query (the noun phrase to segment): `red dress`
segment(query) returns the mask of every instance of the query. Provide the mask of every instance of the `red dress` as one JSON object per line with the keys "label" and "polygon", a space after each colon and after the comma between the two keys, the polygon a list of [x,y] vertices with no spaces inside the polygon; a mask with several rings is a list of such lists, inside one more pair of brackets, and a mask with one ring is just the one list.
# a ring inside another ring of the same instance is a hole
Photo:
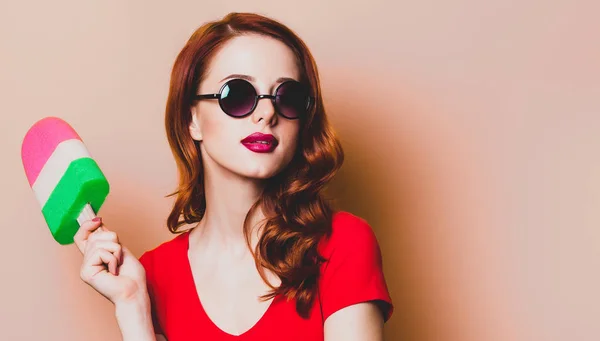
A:
{"label": "red dress", "polygon": [[393,307],[382,270],[382,258],[377,240],[369,224],[361,218],[344,211],[334,213],[332,225],[332,235],[319,244],[319,253],[328,260],[322,265],[319,283],[320,296],[313,305],[308,319],[304,319],[297,314],[295,308],[295,301],[286,302],[283,297],[276,296],[265,313],[253,327],[239,336],[226,333],[213,323],[204,310],[197,293],[189,261],[187,257],[189,230],[145,253],[139,258],[145,269],[149,293],[151,300],[155,332],[166,336],[169,341],[207,340],[214,341],[267,341],[271,340],[304,341],[322,341],[324,337],[323,327],[325,319],[335,312],[353,304],[375,300],[379,301],[384,308],[385,322],[391,317]]}

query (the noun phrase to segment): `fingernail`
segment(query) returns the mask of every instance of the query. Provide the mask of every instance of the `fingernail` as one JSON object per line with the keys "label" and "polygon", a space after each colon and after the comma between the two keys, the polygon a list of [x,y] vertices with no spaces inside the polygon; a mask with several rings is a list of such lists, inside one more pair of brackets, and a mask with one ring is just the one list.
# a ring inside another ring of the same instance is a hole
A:
{"label": "fingernail", "polygon": [[102,218],[101,220],[101,217],[96,217],[91,220],[94,222],[101,222]]}

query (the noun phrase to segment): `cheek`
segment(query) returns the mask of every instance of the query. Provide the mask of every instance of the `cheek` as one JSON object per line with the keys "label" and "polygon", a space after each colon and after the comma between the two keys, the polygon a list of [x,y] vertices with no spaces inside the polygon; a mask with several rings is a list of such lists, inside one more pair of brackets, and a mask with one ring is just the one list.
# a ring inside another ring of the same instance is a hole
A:
{"label": "cheek", "polygon": [[296,151],[299,141],[299,128],[297,125],[293,125],[286,129],[287,132],[284,139],[286,146],[285,144],[285,149],[286,159],[291,159]]}
{"label": "cheek", "polygon": [[236,163],[244,156],[242,146],[240,142],[243,132],[240,122],[227,116],[218,109],[220,111],[207,113],[202,122],[202,130],[203,140],[202,145],[209,158],[219,164],[228,168],[234,167]]}
{"label": "cheek", "polygon": [[228,125],[226,121],[227,117],[220,117],[219,112],[206,112],[206,114],[203,118],[201,123],[202,129],[203,142],[206,144],[213,144],[217,142],[221,144],[230,139],[233,135],[231,124]]}

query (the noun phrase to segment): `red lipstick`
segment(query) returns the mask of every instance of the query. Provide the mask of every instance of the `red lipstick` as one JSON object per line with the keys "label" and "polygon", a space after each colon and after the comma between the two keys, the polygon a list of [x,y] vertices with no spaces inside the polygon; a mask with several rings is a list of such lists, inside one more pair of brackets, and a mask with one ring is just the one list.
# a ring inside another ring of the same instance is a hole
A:
{"label": "red lipstick", "polygon": [[278,143],[277,139],[273,135],[269,134],[263,134],[258,132],[250,135],[243,139],[241,142],[245,147],[254,152],[261,153],[267,153],[273,151],[276,147]]}

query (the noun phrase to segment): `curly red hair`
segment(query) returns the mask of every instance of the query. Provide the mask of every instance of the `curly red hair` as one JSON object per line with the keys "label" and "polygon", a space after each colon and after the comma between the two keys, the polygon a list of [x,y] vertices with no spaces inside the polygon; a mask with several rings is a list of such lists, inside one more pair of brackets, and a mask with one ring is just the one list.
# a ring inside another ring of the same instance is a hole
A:
{"label": "curly red hair", "polygon": [[[206,71],[208,63],[219,47],[232,38],[245,34],[258,34],[274,38],[284,43],[295,53],[303,82],[309,83],[315,103],[306,117],[302,119],[297,151],[289,165],[277,175],[267,180],[263,193],[250,209],[244,222],[244,233],[249,246],[248,218],[257,209],[261,207],[265,215],[263,230],[256,249],[252,250],[259,273],[272,290],[261,298],[268,299],[280,294],[296,301],[296,311],[306,318],[317,294],[317,284],[321,263],[325,260],[316,252],[319,241],[330,234],[334,209],[321,192],[342,165],[344,158],[343,149],[325,114],[316,64],[307,46],[293,31],[275,20],[254,13],[230,13],[220,20],[207,23],[197,29],[191,36],[177,57],[172,70],[165,120],[167,137],[176,161],[179,175],[178,189],[167,196],[177,196],[167,220],[168,229],[173,233],[179,233],[178,228],[183,225],[200,222],[205,212],[203,168],[198,143],[192,139],[188,128],[192,117],[191,108],[194,102],[193,98]],[[270,270],[282,280],[279,287],[272,287],[266,279],[263,268]]]}

